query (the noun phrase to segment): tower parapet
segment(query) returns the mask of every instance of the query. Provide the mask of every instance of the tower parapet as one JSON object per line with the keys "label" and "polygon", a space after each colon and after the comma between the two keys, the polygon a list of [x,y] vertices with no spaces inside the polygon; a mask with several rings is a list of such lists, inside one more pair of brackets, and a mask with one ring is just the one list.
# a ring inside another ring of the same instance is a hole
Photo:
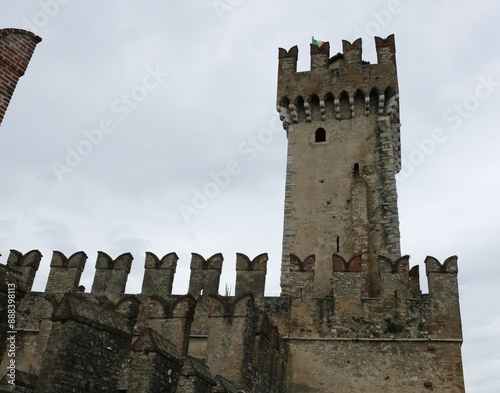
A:
{"label": "tower parapet", "polygon": [[395,46],[395,39],[393,34],[388,36],[388,37],[384,39],[379,37],[375,37],[376,50],[377,54],[377,60],[379,64],[390,63],[395,63],[395,55],[396,51]]}
{"label": "tower parapet", "polygon": [[343,54],[343,59],[346,64],[362,64],[362,41],[360,37],[351,43],[346,40],[342,40]]}
{"label": "tower parapet", "polygon": [[362,115],[369,115],[370,107],[380,115],[387,111],[387,101],[392,97],[399,98],[393,93],[389,93],[388,88],[397,92],[397,77],[395,67],[395,47],[394,34],[384,39],[375,37],[378,60],[378,64],[371,64],[362,60],[362,42],[360,37],[352,43],[346,40],[342,41],[343,52],[330,58],[330,45],[328,41],[319,47],[310,43],[311,71],[297,72],[298,49],[296,45],[289,50],[279,48],[279,60],[277,106],[284,122],[284,128],[288,129],[289,122],[312,121],[306,114],[307,108],[317,104],[324,110],[326,119],[331,118],[351,118]]}
{"label": "tower parapet", "polygon": [[325,42],[319,46],[314,44],[310,44],[311,64],[311,71],[320,70],[326,69],[328,66],[330,46],[329,42]]}
{"label": "tower parapet", "polygon": [[294,46],[288,51],[282,48],[279,48],[279,74],[288,74],[297,72],[298,51],[298,47]]}

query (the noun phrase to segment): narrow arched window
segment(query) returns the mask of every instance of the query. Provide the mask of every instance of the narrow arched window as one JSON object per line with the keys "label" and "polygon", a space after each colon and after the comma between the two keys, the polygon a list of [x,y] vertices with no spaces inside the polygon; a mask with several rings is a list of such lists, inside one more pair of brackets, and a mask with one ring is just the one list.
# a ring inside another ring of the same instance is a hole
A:
{"label": "narrow arched window", "polygon": [[326,140],[326,133],[325,129],[321,128],[318,128],[315,133],[315,141],[316,143],[321,142],[325,142]]}
{"label": "narrow arched window", "polygon": [[354,171],[353,173],[355,178],[359,178],[360,176],[359,169],[359,165],[360,164],[356,163],[354,165]]}

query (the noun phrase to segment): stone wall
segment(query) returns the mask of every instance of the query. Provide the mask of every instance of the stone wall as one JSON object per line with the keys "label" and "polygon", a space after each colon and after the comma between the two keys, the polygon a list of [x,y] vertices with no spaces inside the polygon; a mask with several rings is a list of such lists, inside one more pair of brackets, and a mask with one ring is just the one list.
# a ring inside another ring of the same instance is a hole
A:
{"label": "stone wall", "polygon": [[132,335],[133,323],[114,311],[72,295],[68,294],[61,301],[52,316],[53,323],[46,350],[43,356],[41,369],[38,378],[36,392],[65,392],[84,391],[90,392],[99,391],[116,391],[123,359],[129,354],[130,342]]}
{"label": "stone wall", "polygon": [[307,393],[354,392],[421,393],[432,391],[437,392],[455,393],[464,392],[463,375],[460,359],[460,342],[417,340],[378,339],[377,338],[349,340],[339,339],[318,340],[292,339],[288,340],[289,352],[289,367],[292,371],[287,374],[287,392]]}
{"label": "stone wall", "polygon": [[[277,299],[266,299],[265,309],[278,320],[287,320],[286,325],[281,323],[283,337],[287,350],[286,392],[346,392],[359,391],[382,392],[424,392],[431,388],[435,391],[448,392],[465,392],[460,348],[462,343],[461,322],[458,293],[456,257],[450,257],[442,264],[431,256],[426,259],[429,294],[422,294],[413,269],[409,269],[409,257],[403,257],[394,261],[384,257],[379,258],[379,286],[384,289],[377,298],[362,297],[362,277],[360,273],[360,257],[355,257],[347,261],[334,254],[333,258],[333,291],[331,297],[317,298],[304,291],[295,292],[286,305]],[[296,257],[291,256],[290,265],[294,264]]]}
{"label": "stone wall", "polygon": [[[31,286],[42,255],[35,250],[25,254],[12,250],[7,265],[0,265],[0,272],[3,306],[8,304],[8,284],[12,282],[19,289],[16,294],[16,373],[15,386],[8,384],[7,367],[10,361],[3,338],[0,391],[53,392],[115,392],[119,391],[138,392],[237,392],[284,392],[284,353],[278,328],[258,305],[249,289],[261,288],[256,296],[262,304],[267,255],[263,254],[253,259],[238,253],[241,270],[237,286],[243,294],[238,296],[219,296],[215,283],[219,282],[223,258],[220,253],[206,260],[200,254],[192,254],[191,292],[186,295],[171,295],[171,285],[177,261],[175,254],[168,254],[161,259],[150,253],[146,254],[143,292],[139,294],[123,294],[133,257],[128,253],[114,259],[102,252],[97,254],[94,284],[90,293],[84,293],[79,281],[88,256],[81,251],[69,257],[56,251],[53,255],[45,292],[30,292]],[[189,356],[192,343],[203,342],[196,357]],[[4,319],[4,334],[11,329]]]}
{"label": "stone wall", "polygon": [[[18,390],[24,383],[26,391],[69,391],[77,387],[86,391],[132,391],[143,392],[170,391],[174,392],[231,391],[232,387],[249,392],[330,392],[333,385],[339,393],[370,386],[379,391],[423,391],[430,386],[436,391],[464,392],[460,349],[462,338],[457,278],[457,257],[451,257],[442,263],[430,256],[425,261],[430,293],[422,295],[415,268],[410,269],[408,256],[393,260],[385,257],[378,258],[380,295],[374,298],[362,297],[361,257],[346,259],[332,255],[332,291],[328,297],[315,297],[313,289],[314,255],[303,261],[292,255],[289,262],[298,287],[289,296],[267,297],[258,292],[256,297],[245,289],[265,287],[265,281],[257,283],[251,269],[264,270],[267,259],[264,255],[251,259],[239,253],[237,258],[254,279],[239,279],[239,296],[222,296],[216,293],[204,295],[172,295],[156,284],[145,284],[145,293],[133,295],[95,290],[91,293],[80,293],[79,281],[74,279],[54,281],[50,277],[77,277],[84,253],[77,253],[68,259],[58,251],[54,254],[46,292],[40,293],[29,291],[41,258],[40,252],[32,251],[25,255],[12,250],[8,265],[0,265],[3,283],[14,281],[19,288],[16,322],[16,353]],[[201,255],[193,254],[194,277],[206,277],[219,282],[218,276],[200,274],[199,269],[211,269],[211,263],[199,264]],[[120,257],[110,261],[108,276],[114,277],[113,269],[118,269],[117,278],[123,279]],[[5,375],[8,357],[4,356],[1,368]],[[204,334],[193,330],[193,326],[204,327]],[[218,266],[222,267],[223,255],[217,254]],[[149,266],[152,256],[148,254],[145,265]],[[193,344],[198,354],[190,356]],[[146,271],[144,279],[151,281]],[[96,264],[99,271],[99,253]]]}

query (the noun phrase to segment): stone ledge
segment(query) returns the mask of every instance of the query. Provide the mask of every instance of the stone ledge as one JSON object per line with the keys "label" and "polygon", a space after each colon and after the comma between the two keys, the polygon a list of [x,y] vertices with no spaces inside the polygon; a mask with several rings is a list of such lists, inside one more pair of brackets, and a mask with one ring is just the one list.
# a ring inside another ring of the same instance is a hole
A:
{"label": "stone ledge", "polygon": [[56,308],[52,316],[52,321],[62,321],[71,319],[93,327],[97,329],[116,334],[120,336],[128,338],[132,335],[133,329],[133,324],[120,314],[114,311],[90,302],[89,300],[77,298],[74,294],[66,294]]}

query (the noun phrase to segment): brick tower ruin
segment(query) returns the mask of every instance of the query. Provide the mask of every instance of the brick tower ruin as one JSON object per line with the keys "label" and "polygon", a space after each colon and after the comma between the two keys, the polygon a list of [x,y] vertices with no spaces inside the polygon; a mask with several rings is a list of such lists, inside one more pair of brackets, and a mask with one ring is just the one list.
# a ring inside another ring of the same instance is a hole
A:
{"label": "brick tower ruin", "polygon": [[[180,296],[171,292],[179,257],[172,251],[161,258],[146,252],[141,294],[124,294],[133,258],[129,252],[113,258],[101,251],[96,257],[94,282],[89,293],[78,284],[88,257],[82,250],[68,257],[55,250],[44,293],[30,290],[43,256],[36,249],[25,254],[12,250],[5,265],[0,264],[0,380],[0,392],[31,392],[258,393],[382,393],[464,392],[461,352],[462,337],[457,278],[457,257],[451,256],[442,263],[430,256],[425,261],[429,293],[421,293],[418,266],[410,269],[408,256],[401,256],[395,177],[400,168],[399,109],[394,37],[376,38],[377,65],[362,61],[362,41],[343,42],[343,53],[330,57],[329,44],[311,45],[311,70],[297,73],[298,48],[279,49],[278,110],[288,137],[288,155],[281,282],[282,296],[264,296],[268,256],[264,253],[253,258],[237,253],[235,296],[218,294],[224,256],[219,253],[207,258],[193,252],[188,293]],[[13,372],[11,354],[15,353],[15,368]]]}
{"label": "brick tower ruin", "polygon": [[36,46],[42,39],[31,32],[19,29],[0,29],[0,125],[2,123],[5,113],[10,102],[14,91],[20,78],[24,75]]}

